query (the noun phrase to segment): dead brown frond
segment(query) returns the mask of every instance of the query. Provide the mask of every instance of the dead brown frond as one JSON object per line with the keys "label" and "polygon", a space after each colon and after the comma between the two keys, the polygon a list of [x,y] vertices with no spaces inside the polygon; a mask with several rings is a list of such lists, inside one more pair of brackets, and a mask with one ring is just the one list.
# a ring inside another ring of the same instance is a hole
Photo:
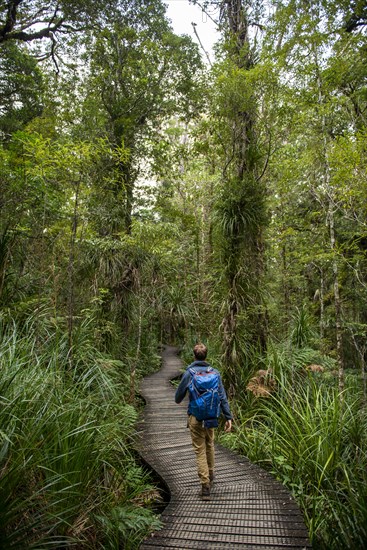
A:
{"label": "dead brown frond", "polygon": [[312,372],[324,372],[324,370],[325,370],[323,366],[315,364],[311,364],[311,365],[306,366],[306,370]]}
{"label": "dead brown frond", "polygon": [[152,504],[161,503],[163,502],[163,498],[161,494],[158,489],[152,488],[153,489],[148,489],[144,491],[138,495],[133,498],[132,501],[135,505],[145,507],[143,506],[148,506]]}
{"label": "dead brown frond", "polygon": [[256,397],[269,397],[276,389],[276,383],[272,375],[271,369],[267,370],[262,369],[257,371],[256,375],[252,378],[250,380],[246,388],[247,390],[252,392]]}
{"label": "dead brown frond", "polygon": [[90,521],[89,512],[84,510],[74,521],[70,526],[68,530],[68,535],[71,536],[76,537],[79,539],[85,538],[86,540],[90,537],[86,534],[93,531],[93,527]]}

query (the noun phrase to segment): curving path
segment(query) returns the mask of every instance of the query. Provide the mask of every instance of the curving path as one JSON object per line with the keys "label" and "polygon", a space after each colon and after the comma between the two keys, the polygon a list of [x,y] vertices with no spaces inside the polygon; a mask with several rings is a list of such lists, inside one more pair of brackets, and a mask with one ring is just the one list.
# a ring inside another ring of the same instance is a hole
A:
{"label": "curving path", "polygon": [[211,502],[202,502],[199,497],[200,486],[189,431],[186,427],[187,417],[187,402],[177,405],[174,401],[174,389],[169,380],[181,373],[182,361],[178,358],[176,348],[166,347],[162,355],[164,365],[160,371],[144,379],[141,386],[141,392],[146,401],[143,419],[140,425],[139,451],[144,460],[162,477],[169,487],[171,498],[161,517],[164,527],[142,543],[139,549],[148,550],[161,548],[180,549],[218,549],[260,549],[265,550],[285,548],[292,549],[310,548],[307,532],[298,508],[288,491],[269,474],[246,459],[216,444],[216,457],[215,484],[211,491]]}

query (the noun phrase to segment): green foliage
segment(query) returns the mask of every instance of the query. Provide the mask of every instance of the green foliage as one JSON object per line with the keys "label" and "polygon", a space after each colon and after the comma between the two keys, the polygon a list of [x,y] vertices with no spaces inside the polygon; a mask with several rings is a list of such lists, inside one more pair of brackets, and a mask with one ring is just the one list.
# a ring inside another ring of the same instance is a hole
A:
{"label": "green foliage", "polygon": [[[119,530],[119,536],[108,548],[116,548],[122,543],[132,549],[149,528],[157,528],[157,521],[148,509],[142,510],[134,505],[134,499],[152,489],[147,478],[134,463],[131,446],[137,412],[122,401],[126,379],[126,370],[123,364],[110,361],[93,349],[87,326],[81,327],[76,349],[83,351],[73,370],[69,366],[65,336],[59,333],[55,335],[50,326],[31,323],[20,330],[16,323],[7,323],[3,320],[1,331],[1,465],[0,488],[2,504],[0,518],[2,548],[58,547],[73,544],[82,547],[94,547],[94,539],[100,542],[111,537],[112,524]],[[106,529],[97,535],[106,522]]]}
{"label": "green foliage", "polygon": [[9,43],[2,46],[0,50],[0,75],[2,82],[2,86],[0,92],[0,103],[1,107],[0,124],[0,135],[1,141],[8,141],[10,136],[17,130],[21,129],[35,117],[40,115],[42,111],[42,92],[44,87],[42,74],[35,60],[28,54],[26,49],[19,47],[13,43]]}
{"label": "green foliage", "polygon": [[304,306],[299,309],[297,308],[292,320],[292,327],[291,336],[290,336],[292,345],[298,348],[303,348],[310,344],[317,338],[317,334],[312,326],[313,320],[305,306]]}
{"label": "green foliage", "polygon": [[[366,518],[365,493],[367,450],[367,428],[361,404],[363,398],[354,376],[348,381],[343,401],[340,400],[332,373],[333,363],[327,358],[317,357],[317,353],[311,349],[288,350],[273,346],[268,353],[266,366],[272,369],[277,385],[275,393],[269,398],[255,398],[245,397],[241,406],[236,409],[237,420],[235,433],[223,437],[223,442],[269,470],[283,483],[289,487],[302,509],[314,544],[322,548],[332,548],[363,547],[366,542]],[[322,373],[312,373],[305,370],[306,366],[316,360],[327,369]],[[345,512],[353,509],[353,514]]]}
{"label": "green foliage", "polygon": [[124,548],[129,549],[137,548],[140,543],[148,531],[158,530],[162,525],[160,521],[152,516],[150,512],[144,508],[126,507],[118,507],[114,508],[110,511],[108,516],[98,517],[96,518],[101,530],[105,533],[105,538],[103,542],[103,547],[110,550],[120,548],[122,544]]}

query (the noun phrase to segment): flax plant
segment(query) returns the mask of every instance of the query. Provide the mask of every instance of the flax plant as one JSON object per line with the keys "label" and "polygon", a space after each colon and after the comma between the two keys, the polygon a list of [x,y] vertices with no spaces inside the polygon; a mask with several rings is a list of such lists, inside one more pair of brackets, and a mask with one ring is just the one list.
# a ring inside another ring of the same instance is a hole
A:
{"label": "flax plant", "polygon": [[[151,511],[141,507],[142,495],[154,490],[142,468],[136,463],[131,450],[131,444],[137,412],[124,402],[126,375],[122,362],[109,360],[93,348],[91,336],[85,326],[80,328],[79,343],[83,342],[85,346],[76,348],[74,367],[71,371],[67,356],[67,333],[52,331],[48,319],[43,324],[30,322],[19,329],[16,323],[2,322],[0,329],[0,494],[0,548],[8,549],[77,547],[82,548],[135,548],[152,526],[157,527],[158,523]],[[141,497],[138,505],[135,500]]]}
{"label": "flax plant", "polygon": [[247,395],[247,406],[238,407],[238,428],[236,433],[224,439],[226,443],[269,470],[290,489],[302,509],[314,547],[329,549],[362,548],[367,544],[367,426],[365,410],[361,409],[362,395],[354,376],[349,379],[341,401],[334,374],[307,373],[302,367],[318,352],[302,349],[294,352],[293,361],[289,363],[291,356],[288,349],[278,354],[274,349],[269,351],[268,361],[270,356],[277,375],[277,391],[270,397],[263,399],[252,399]]}

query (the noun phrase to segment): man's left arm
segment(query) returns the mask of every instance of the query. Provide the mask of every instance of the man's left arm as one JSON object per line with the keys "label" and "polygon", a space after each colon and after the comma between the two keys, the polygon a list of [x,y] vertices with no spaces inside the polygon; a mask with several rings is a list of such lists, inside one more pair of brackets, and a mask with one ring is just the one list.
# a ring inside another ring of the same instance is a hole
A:
{"label": "man's left arm", "polygon": [[221,378],[220,377],[220,381],[218,391],[220,399],[220,404],[222,412],[226,419],[225,428],[225,432],[230,432],[232,427],[232,416],[226,394]]}

